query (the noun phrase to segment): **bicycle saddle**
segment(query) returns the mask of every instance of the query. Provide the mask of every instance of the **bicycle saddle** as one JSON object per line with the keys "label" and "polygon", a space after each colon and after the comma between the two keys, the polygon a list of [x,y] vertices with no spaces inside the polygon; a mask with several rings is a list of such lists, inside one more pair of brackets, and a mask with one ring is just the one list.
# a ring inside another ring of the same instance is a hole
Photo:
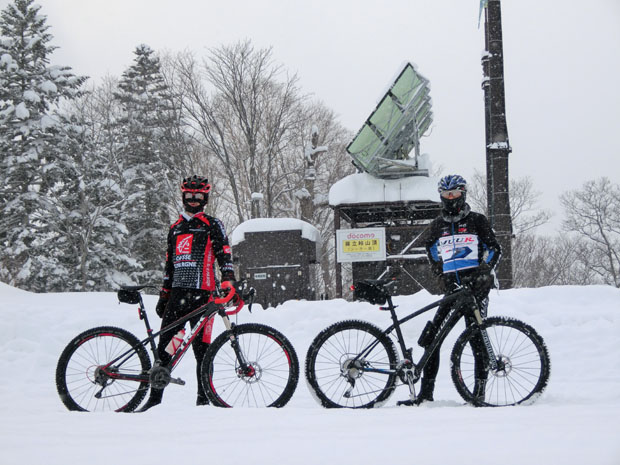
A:
{"label": "bicycle saddle", "polygon": [[388,291],[384,286],[392,281],[390,280],[382,279],[378,280],[366,279],[356,283],[351,287],[354,292],[354,300],[365,300],[372,304],[379,305],[384,305],[389,295]]}
{"label": "bicycle saddle", "polygon": [[154,286],[149,284],[145,284],[143,285],[122,285],[120,286],[120,290],[131,291],[139,291],[142,289],[149,287],[156,287]]}
{"label": "bicycle saddle", "polygon": [[140,301],[140,295],[139,291],[147,287],[155,287],[151,285],[148,284],[144,285],[131,285],[133,286],[125,285],[120,285],[121,289],[118,290],[117,293],[118,300],[123,303],[134,304],[138,304]]}

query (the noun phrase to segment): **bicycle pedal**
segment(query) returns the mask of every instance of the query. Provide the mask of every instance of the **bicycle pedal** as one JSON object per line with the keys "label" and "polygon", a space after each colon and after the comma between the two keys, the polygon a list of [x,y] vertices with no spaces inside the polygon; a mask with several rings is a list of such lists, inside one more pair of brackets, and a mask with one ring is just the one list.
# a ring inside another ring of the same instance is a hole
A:
{"label": "bicycle pedal", "polygon": [[186,383],[185,381],[180,378],[171,378],[170,381],[170,383],[180,385],[185,385]]}

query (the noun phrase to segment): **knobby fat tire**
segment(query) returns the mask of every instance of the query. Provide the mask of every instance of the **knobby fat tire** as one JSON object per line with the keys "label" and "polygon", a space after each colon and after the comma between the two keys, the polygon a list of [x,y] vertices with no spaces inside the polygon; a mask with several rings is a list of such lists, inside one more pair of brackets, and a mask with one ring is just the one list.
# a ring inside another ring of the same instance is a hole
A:
{"label": "knobby fat tire", "polygon": [[[342,362],[346,363],[346,359],[355,357],[357,353],[346,352],[344,331],[357,331],[359,336],[366,334],[365,340],[360,342],[364,346],[355,348],[361,350],[376,340],[380,341],[377,347],[381,347],[388,362],[383,368],[395,369],[398,361],[398,357],[393,343],[376,325],[360,320],[347,320],[331,325],[318,334],[311,344],[306,357],[305,373],[307,382],[311,392],[319,404],[326,408],[366,408],[379,407],[387,401],[394,391],[396,384],[396,374],[373,374],[373,376],[386,378],[382,386],[367,393],[360,394],[366,397],[366,401],[357,405],[346,405],[348,401],[341,401],[346,385],[342,383],[334,390],[334,395],[330,396],[327,391],[340,381],[338,375]],[[330,380],[322,380],[321,373],[321,367],[317,367],[318,357],[326,343],[331,345],[325,348],[322,357],[331,358],[333,375]],[[360,379],[366,376],[372,376],[368,373],[362,373]],[[337,349],[345,353],[336,353]],[[341,397],[336,400],[332,397]]]}
{"label": "knobby fat tire", "polygon": [[[104,358],[115,354],[95,354],[93,350],[89,350],[83,345],[95,341],[101,342],[100,349],[109,351],[123,341],[126,345],[123,350],[128,350],[133,347],[134,354],[129,356],[133,360],[137,359],[141,370],[145,374],[151,367],[151,361],[145,348],[133,334],[121,328],[109,326],[103,326],[90,329],[83,332],[70,341],[63,351],[58,362],[56,372],[56,382],[57,390],[62,401],[67,408],[72,411],[89,411],[90,402],[94,402],[95,411],[99,406],[103,410],[107,409],[119,412],[131,412],[136,409],[145,396],[148,389],[148,382],[141,383],[129,381],[123,383],[133,391],[135,385],[135,392],[124,397],[119,396],[111,397],[109,401],[94,399],[94,394],[102,387],[92,381],[92,375],[93,367],[106,364],[112,359]],[[66,373],[72,358],[78,351],[80,359],[76,361],[84,372]],[[78,387],[71,389],[72,382],[81,382],[81,387],[88,390],[76,400]],[[116,404],[114,409],[111,403],[117,399],[123,399],[121,405]],[[97,359],[92,359],[96,355],[100,355]]]}
{"label": "knobby fat tire", "polygon": [[[285,336],[274,328],[263,324],[250,323],[237,325],[233,330],[240,340],[241,350],[244,351],[244,342],[245,336],[249,337],[248,341],[254,343],[251,338],[261,338],[258,346],[259,353],[243,353],[248,362],[257,364],[259,368],[266,371],[253,379],[238,376],[237,370],[239,366],[230,342],[231,331],[224,331],[210,344],[201,364],[201,377],[204,389],[211,403],[219,407],[234,407],[233,400],[222,391],[223,387],[216,387],[218,383],[213,381],[216,359],[219,365],[225,361],[230,365],[226,369],[231,380],[238,385],[234,389],[248,390],[255,389],[255,392],[245,392],[249,395],[257,394],[253,398],[258,406],[279,408],[285,406],[293,395],[297,386],[299,377],[299,361],[293,346]],[[272,376],[271,370],[278,369],[278,377],[281,381],[282,386],[277,386],[269,380],[262,382],[262,377]],[[261,360],[259,356],[265,357],[278,356],[278,367],[268,360],[269,365],[261,366]],[[259,405],[260,400],[264,399],[261,395],[268,391],[274,392],[277,388],[277,393],[266,401],[264,405]],[[224,354],[221,350],[228,350],[229,354]],[[277,345],[272,347],[272,341]]]}
{"label": "knobby fat tire", "polygon": [[[455,343],[451,356],[451,376],[457,391],[466,402],[476,406],[506,406],[533,403],[542,393],[546,387],[550,376],[550,360],[548,350],[541,336],[529,325],[519,320],[505,317],[493,317],[485,319],[482,325],[492,341],[503,335],[502,329],[509,328],[513,330],[513,340],[506,340],[502,347],[497,347],[494,343],[494,350],[499,352],[495,356],[506,356],[508,361],[514,365],[513,370],[505,376],[497,377],[489,370],[487,381],[487,389],[493,389],[493,383],[504,383],[504,391],[511,399],[500,403],[498,398],[492,394],[488,394],[484,401],[475,398],[470,388],[472,380],[467,381],[467,377],[463,369],[463,353],[470,345],[470,341],[477,333],[477,326],[472,326],[466,329],[459,337]],[[522,363],[524,354],[532,364],[522,369],[517,364]],[[524,346],[531,346],[529,351],[524,351]],[[519,374],[519,370],[526,374],[527,378]],[[514,381],[507,379],[512,376]],[[511,352],[514,358],[510,359]]]}

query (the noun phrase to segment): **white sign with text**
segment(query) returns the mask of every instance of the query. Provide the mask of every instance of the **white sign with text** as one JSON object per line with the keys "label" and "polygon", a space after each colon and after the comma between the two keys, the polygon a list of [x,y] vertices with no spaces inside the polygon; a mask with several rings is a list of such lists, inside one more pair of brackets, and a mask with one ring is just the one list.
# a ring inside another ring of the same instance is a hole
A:
{"label": "white sign with text", "polygon": [[382,261],[385,261],[386,257],[385,228],[362,228],[358,229],[336,230],[337,252],[337,262],[343,262]]}

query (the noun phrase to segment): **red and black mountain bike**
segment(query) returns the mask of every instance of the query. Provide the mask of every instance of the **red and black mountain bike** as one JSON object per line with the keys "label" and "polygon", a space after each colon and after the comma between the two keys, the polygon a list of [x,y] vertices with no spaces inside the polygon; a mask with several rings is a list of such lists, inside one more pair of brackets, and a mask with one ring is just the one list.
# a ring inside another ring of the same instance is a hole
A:
{"label": "red and black mountain bike", "polygon": [[[226,329],[209,345],[201,364],[201,381],[211,403],[216,406],[282,407],[290,400],[296,388],[299,375],[298,358],[292,345],[283,334],[268,326],[254,323],[234,324],[228,317],[239,312],[247,299],[250,312],[255,289],[237,289],[230,287],[227,295],[209,302],[156,333],[151,328],[140,291],[148,286],[127,286],[118,291],[118,298],[123,303],[138,304],[138,315],[145,325],[147,337],[141,340],[126,330],[108,325],[87,330],[75,337],[62,352],[56,369],[56,384],[61,400],[70,411],[105,411],[132,412],[140,405],[150,386],[161,389],[171,384],[185,385],[184,380],[170,376],[196,337],[202,337],[203,330],[211,331],[215,315],[221,316]],[[162,366],[157,351],[156,338],[161,334],[168,332],[200,315],[198,323],[175,346],[170,363]],[[147,346],[151,349],[155,361],[152,365]]]}

